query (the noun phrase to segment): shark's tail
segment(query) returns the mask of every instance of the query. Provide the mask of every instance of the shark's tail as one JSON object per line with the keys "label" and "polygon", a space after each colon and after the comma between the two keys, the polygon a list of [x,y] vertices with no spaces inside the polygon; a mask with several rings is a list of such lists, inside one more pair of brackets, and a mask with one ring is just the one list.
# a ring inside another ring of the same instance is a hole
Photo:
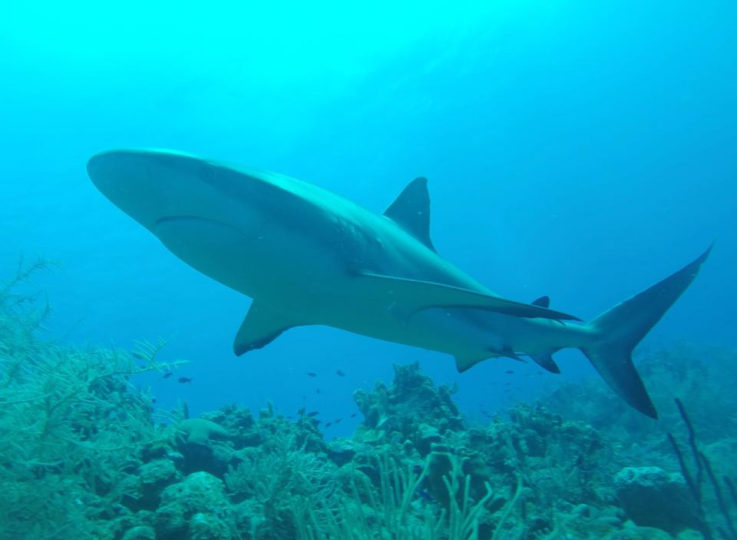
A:
{"label": "shark's tail", "polygon": [[616,392],[630,405],[647,416],[657,419],[657,412],[631,359],[632,350],[688,287],[698,273],[700,266],[709,255],[711,247],[695,260],[680,270],[646,290],[614,307],[596,318],[587,326],[595,336],[594,342],[580,348],[611,388]]}

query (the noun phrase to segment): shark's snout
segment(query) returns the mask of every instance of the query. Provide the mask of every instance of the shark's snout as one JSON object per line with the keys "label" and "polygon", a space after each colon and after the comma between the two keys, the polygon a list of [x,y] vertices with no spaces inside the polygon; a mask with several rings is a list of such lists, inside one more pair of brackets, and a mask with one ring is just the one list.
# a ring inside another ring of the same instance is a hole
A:
{"label": "shark's snout", "polygon": [[120,198],[119,196],[126,191],[126,180],[130,175],[130,171],[127,171],[117,152],[107,152],[91,157],[87,164],[87,172],[94,185],[107,197],[117,204],[116,200]]}
{"label": "shark's snout", "polygon": [[163,185],[156,182],[151,173],[151,165],[140,152],[124,151],[110,151],[93,156],[88,162],[87,167],[88,174],[95,186],[112,202],[122,210],[150,230],[161,216],[162,209],[166,206],[165,201],[168,196]]}
{"label": "shark's snout", "polygon": [[185,154],[179,154],[154,150],[115,150],[95,155],[88,161],[87,168],[88,174],[97,188],[118,207],[154,233],[158,223],[165,219],[186,218],[216,219],[217,213],[212,211],[212,195],[192,165],[194,160]]}

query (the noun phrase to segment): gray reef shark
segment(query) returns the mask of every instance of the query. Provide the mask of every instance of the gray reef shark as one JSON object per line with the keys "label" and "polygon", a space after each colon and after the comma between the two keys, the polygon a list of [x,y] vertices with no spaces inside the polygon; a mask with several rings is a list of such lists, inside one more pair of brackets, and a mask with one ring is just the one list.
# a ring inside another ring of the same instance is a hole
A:
{"label": "gray reef shark", "polygon": [[117,150],[92,156],[86,170],[96,187],[117,206],[157,236],[166,247],[187,264],[223,284],[254,299],[234,341],[236,355],[265,346],[289,328],[304,325],[325,325],[376,338],[454,355],[459,372],[487,358],[528,356],[548,371],[559,372],[551,354],[565,347],[579,347],[613,390],[638,411],[655,418],[658,414],[631,359],[632,350],[692,282],[709,250],[676,273],[585,324],[573,316],[550,309],[547,296],[529,304],[503,299],[438,255],[429,236],[429,197],[425,178],[414,179],[383,214],[377,214],[320,187],[276,173],[229,166],[182,153],[156,150]]}

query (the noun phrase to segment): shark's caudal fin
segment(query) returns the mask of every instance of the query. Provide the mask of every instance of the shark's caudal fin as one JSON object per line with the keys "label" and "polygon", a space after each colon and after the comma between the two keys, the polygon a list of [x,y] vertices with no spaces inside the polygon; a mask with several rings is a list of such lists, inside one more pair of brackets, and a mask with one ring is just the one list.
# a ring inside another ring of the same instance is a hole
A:
{"label": "shark's caudal fin", "polygon": [[581,348],[586,355],[610,387],[614,389],[628,404],[648,416],[657,419],[657,412],[631,359],[632,350],[688,287],[698,273],[700,266],[709,255],[711,247],[695,260],[680,270],[646,290],[607,311],[589,323],[589,327],[598,338],[594,343]]}

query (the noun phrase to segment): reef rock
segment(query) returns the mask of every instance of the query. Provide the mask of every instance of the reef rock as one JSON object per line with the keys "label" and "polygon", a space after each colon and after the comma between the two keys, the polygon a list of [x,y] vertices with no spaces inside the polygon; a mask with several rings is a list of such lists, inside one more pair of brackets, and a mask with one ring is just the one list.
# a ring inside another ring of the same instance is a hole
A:
{"label": "reef rock", "polygon": [[176,442],[177,448],[184,457],[183,470],[188,473],[199,471],[204,471],[222,477],[227,469],[232,452],[230,448],[222,442],[228,439],[230,435],[229,431],[218,424],[203,418],[181,420],[176,426],[177,430]]}
{"label": "reef rock", "polygon": [[141,497],[140,501],[142,508],[154,509],[158,504],[161,492],[169,485],[174,483],[180,479],[181,475],[171,460],[156,460],[142,465],[139,472]]}
{"label": "reef rock", "polygon": [[628,517],[638,525],[658,528],[675,535],[681,530],[689,528],[695,529],[699,527],[698,508],[681,474],[677,473],[669,473],[658,467],[625,467],[616,474],[614,480],[617,496]]}
{"label": "reef rock", "polygon": [[156,540],[155,531],[151,527],[145,526],[135,526],[127,531],[123,536],[121,540]]}
{"label": "reef rock", "polygon": [[354,392],[354,399],[364,417],[364,422],[359,428],[356,439],[366,443],[385,442],[392,440],[409,441],[425,455],[430,451],[431,443],[439,440],[442,435],[449,431],[459,431],[463,429],[463,422],[459,411],[451,397],[455,389],[442,385],[437,388],[430,378],[421,373],[417,362],[408,366],[394,365],[395,377],[393,384],[388,388],[379,381],[371,393],[361,390]]}
{"label": "reef rock", "polygon": [[198,472],[189,475],[182,481],[166,488],[161,495],[161,504],[155,514],[155,526],[158,539],[183,539],[192,540],[206,538],[215,538],[226,540],[234,537],[234,529],[232,510],[225,495],[223,483],[217,477],[205,472]]}

